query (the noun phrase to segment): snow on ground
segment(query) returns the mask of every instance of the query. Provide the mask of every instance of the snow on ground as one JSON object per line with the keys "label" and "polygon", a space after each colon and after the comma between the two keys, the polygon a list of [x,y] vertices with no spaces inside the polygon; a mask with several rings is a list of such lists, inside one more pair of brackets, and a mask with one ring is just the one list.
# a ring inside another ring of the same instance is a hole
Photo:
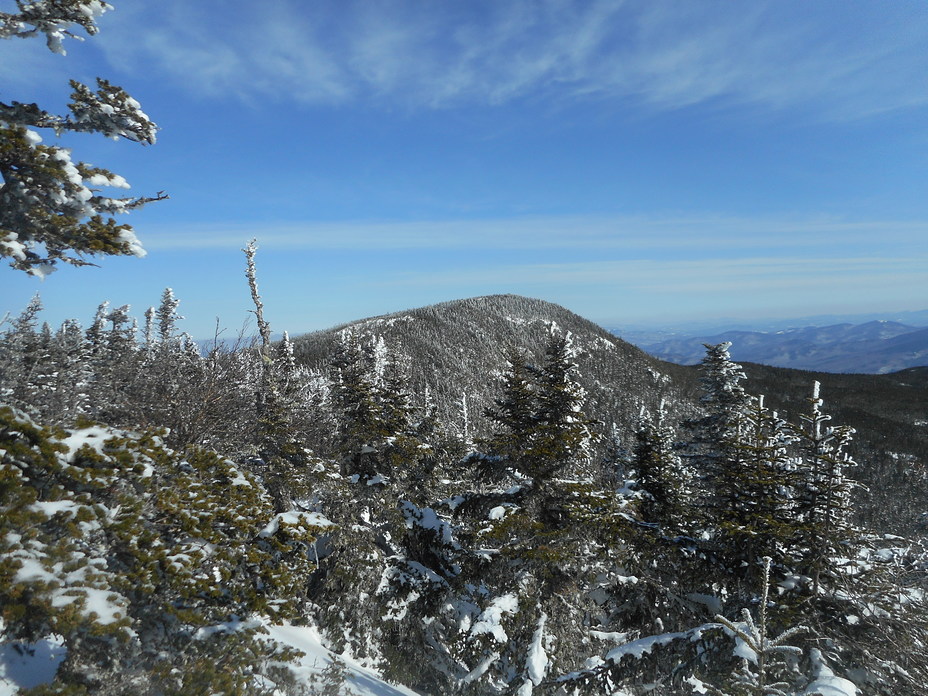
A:
{"label": "snow on ground", "polygon": [[[267,626],[270,637],[276,641],[291,646],[305,654],[293,668],[299,681],[308,681],[325,670],[333,660],[334,655],[324,646],[317,630],[313,627],[285,625]],[[344,696],[418,696],[415,692],[401,686],[392,685],[383,680],[375,671],[361,666],[349,658],[342,657],[347,673],[345,686],[343,692]]]}
{"label": "snow on ground", "polygon": [[52,681],[59,665],[66,657],[66,650],[59,636],[32,644],[12,643],[0,643],[0,696],[12,696],[18,693],[21,688],[31,688]]}
{"label": "snow on ground", "polygon": [[109,440],[114,439],[114,431],[110,429],[100,426],[93,426],[85,428],[70,430],[70,435],[61,441],[68,449],[68,453],[66,456],[67,462],[73,462],[76,453],[84,446],[88,446],[98,454],[102,454],[104,445]]}
{"label": "snow on ground", "polygon": [[815,674],[815,681],[809,685],[804,693],[808,696],[857,696],[856,686],[848,680],[835,675],[833,671],[829,668],[819,650],[812,648],[810,656]]}
{"label": "snow on ground", "polygon": [[[15,696],[19,691],[52,681],[59,666],[67,654],[60,637],[52,637],[33,644],[9,643],[0,643],[0,696]],[[270,638],[305,653],[293,666],[297,681],[309,683],[316,678],[332,663],[334,656],[323,644],[316,628],[287,625],[265,626]],[[361,666],[349,658],[342,657],[346,670],[345,684],[340,694],[344,696],[418,696],[415,692],[403,687],[389,684],[375,671]]]}

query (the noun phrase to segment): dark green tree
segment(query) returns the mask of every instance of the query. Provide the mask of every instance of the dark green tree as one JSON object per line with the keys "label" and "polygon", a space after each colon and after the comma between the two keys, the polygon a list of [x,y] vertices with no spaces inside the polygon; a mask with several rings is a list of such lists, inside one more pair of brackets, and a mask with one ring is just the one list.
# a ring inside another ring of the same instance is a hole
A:
{"label": "dark green tree", "polygon": [[715,536],[718,554],[730,571],[757,567],[761,557],[767,555],[782,559],[783,547],[792,532],[793,520],[790,513],[791,479],[787,446],[791,439],[782,420],[764,406],[763,399],[746,394],[740,383],[745,377],[741,367],[729,359],[729,342],[707,347],[707,353],[702,364],[703,403],[706,415],[687,423],[694,432],[694,452],[691,456],[702,480],[704,497],[704,519]]}
{"label": "dark green tree", "polygon": [[666,423],[666,413],[662,403],[655,417],[643,407],[636,430],[632,458],[632,465],[636,473],[637,486],[643,495],[639,508],[643,521],[657,524],[664,534],[673,534],[680,530],[685,516],[685,495],[687,480],[680,457],[676,450],[673,430]]}
{"label": "dark green tree", "polygon": [[332,363],[336,378],[333,393],[333,399],[339,431],[338,447],[343,475],[356,476],[365,481],[372,479],[380,473],[390,475],[390,471],[381,471],[385,464],[380,458],[382,444],[389,432],[383,416],[374,380],[372,358],[363,348],[357,336],[349,334],[343,336]]}
{"label": "dark green tree", "polygon": [[503,378],[502,393],[494,408],[488,410],[487,415],[496,426],[493,436],[486,443],[490,454],[497,459],[502,468],[509,467],[530,480],[533,497],[546,498],[549,494],[548,488],[553,480],[568,469],[578,470],[588,463],[589,455],[588,445],[591,421],[582,413],[583,391],[573,375],[576,369],[569,337],[552,332],[545,351],[544,360],[540,367],[532,366],[518,353],[508,355],[509,368]]}
{"label": "dark green tree", "polygon": [[746,377],[740,366],[731,361],[728,351],[730,342],[716,345],[706,345],[706,354],[701,364],[702,403],[705,414],[686,423],[693,434],[690,457],[701,481],[702,491],[705,500],[703,508],[705,520],[711,527],[718,527],[741,507],[742,489],[740,475],[744,468],[745,453],[739,442],[746,426],[746,415],[751,401],[740,382]]}

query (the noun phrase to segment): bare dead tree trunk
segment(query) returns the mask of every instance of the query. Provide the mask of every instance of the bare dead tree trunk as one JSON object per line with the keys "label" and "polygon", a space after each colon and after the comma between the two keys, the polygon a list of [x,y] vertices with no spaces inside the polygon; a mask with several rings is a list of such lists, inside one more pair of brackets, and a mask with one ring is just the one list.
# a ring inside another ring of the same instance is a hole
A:
{"label": "bare dead tree trunk", "polygon": [[253,310],[261,339],[259,350],[261,361],[261,379],[256,397],[257,432],[259,454],[264,464],[265,472],[265,483],[272,498],[277,512],[287,512],[291,507],[291,497],[281,467],[286,465],[280,454],[279,440],[283,437],[281,418],[282,404],[278,394],[271,340],[270,326],[264,316],[264,307],[258,290],[255,259],[257,244],[255,239],[251,239],[243,250],[247,260],[246,275],[255,309]]}

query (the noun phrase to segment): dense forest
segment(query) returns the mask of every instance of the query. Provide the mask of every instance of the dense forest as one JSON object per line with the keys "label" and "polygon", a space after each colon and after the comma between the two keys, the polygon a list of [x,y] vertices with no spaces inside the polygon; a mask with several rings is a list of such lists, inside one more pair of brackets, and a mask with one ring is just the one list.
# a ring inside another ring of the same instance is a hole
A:
{"label": "dense forest", "polygon": [[[259,331],[254,339],[201,346],[182,331],[177,299],[169,289],[138,325],[127,307],[102,304],[86,329],[71,319],[55,329],[42,323],[39,297],[3,327],[0,345],[2,550],[0,577],[4,639],[23,647],[57,634],[67,651],[53,678],[30,693],[351,693],[336,669],[316,683],[298,679],[290,667],[296,655],[267,634],[274,625],[314,625],[331,650],[421,694],[919,694],[928,675],[926,559],[914,512],[903,516],[909,536],[891,534],[872,506],[904,501],[917,510],[924,478],[918,445],[892,453],[910,478],[857,458],[881,450],[832,417],[818,380],[804,383],[804,397],[751,394],[745,386],[803,379],[809,373],[738,366],[724,344],[709,346],[699,371],[659,362],[555,305],[513,296],[477,298],[364,321],[298,339],[273,342],[263,315],[251,246],[248,267]],[[472,337],[441,336],[447,324]],[[875,497],[861,479],[885,487]]]}
{"label": "dense forest", "polygon": [[[0,691],[37,695],[383,694],[388,680],[399,694],[530,695],[918,696],[928,681],[928,556],[924,535],[928,509],[926,367],[891,375],[826,375],[735,364],[725,343],[709,345],[698,369],[662,363],[560,307],[516,296],[481,297],[358,322],[297,339],[274,341],[263,311],[252,244],[244,251],[258,335],[203,346],[183,331],[178,300],[170,289],[141,317],[104,301],[87,327],[71,319],[54,328],[42,321],[40,297],[0,325]],[[38,134],[94,133],[142,144],[154,144],[157,127],[124,89],[98,78],[94,88],[73,80],[67,115],[24,102],[0,103],[0,254],[15,270],[43,278],[62,264],[87,265],[89,257],[145,254],[132,228],[112,218],[167,196],[112,197],[102,190],[129,186],[121,176],[78,160]],[[101,0],[17,0],[14,12],[0,12],[0,39],[42,38],[55,53],[74,32],[97,33],[96,18],[112,8]],[[307,671],[296,634],[317,636],[328,666]],[[10,674],[12,662],[36,668],[25,677]],[[370,668],[365,687],[347,666]]]}

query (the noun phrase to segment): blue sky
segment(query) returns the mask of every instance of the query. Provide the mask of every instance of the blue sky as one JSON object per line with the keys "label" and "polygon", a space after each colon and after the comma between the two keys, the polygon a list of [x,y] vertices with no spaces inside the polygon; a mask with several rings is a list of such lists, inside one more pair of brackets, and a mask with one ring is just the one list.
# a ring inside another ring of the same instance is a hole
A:
{"label": "blue sky", "polygon": [[186,328],[197,336],[211,335],[217,319],[229,334],[238,331],[250,307],[241,246],[257,236],[260,286],[273,329],[298,333],[368,316],[462,297],[511,292],[552,300],[600,323],[669,325],[684,319],[727,317],[752,319],[926,309],[928,294],[928,7],[922,0],[888,2],[541,1],[167,0],[146,3],[111,0],[117,8],[100,19],[100,35],[67,45],[67,57],[50,54],[40,40],[0,42],[0,98],[64,108],[70,76],[89,83],[97,74],[125,87],[162,129],[153,148],[86,135],[68,140],[75,157],[123,174],[139,195],[164,190],[172,197],[128,216],[149,254],[144,258],[104,258],[100,268],[61,269],[43,282],[9,270],[0,274],[1,310],[17,313],[38,290],[53,325],[70,316],[87,321],[100,301],[132,305],[139,316],[170,285],[181,300]]}

